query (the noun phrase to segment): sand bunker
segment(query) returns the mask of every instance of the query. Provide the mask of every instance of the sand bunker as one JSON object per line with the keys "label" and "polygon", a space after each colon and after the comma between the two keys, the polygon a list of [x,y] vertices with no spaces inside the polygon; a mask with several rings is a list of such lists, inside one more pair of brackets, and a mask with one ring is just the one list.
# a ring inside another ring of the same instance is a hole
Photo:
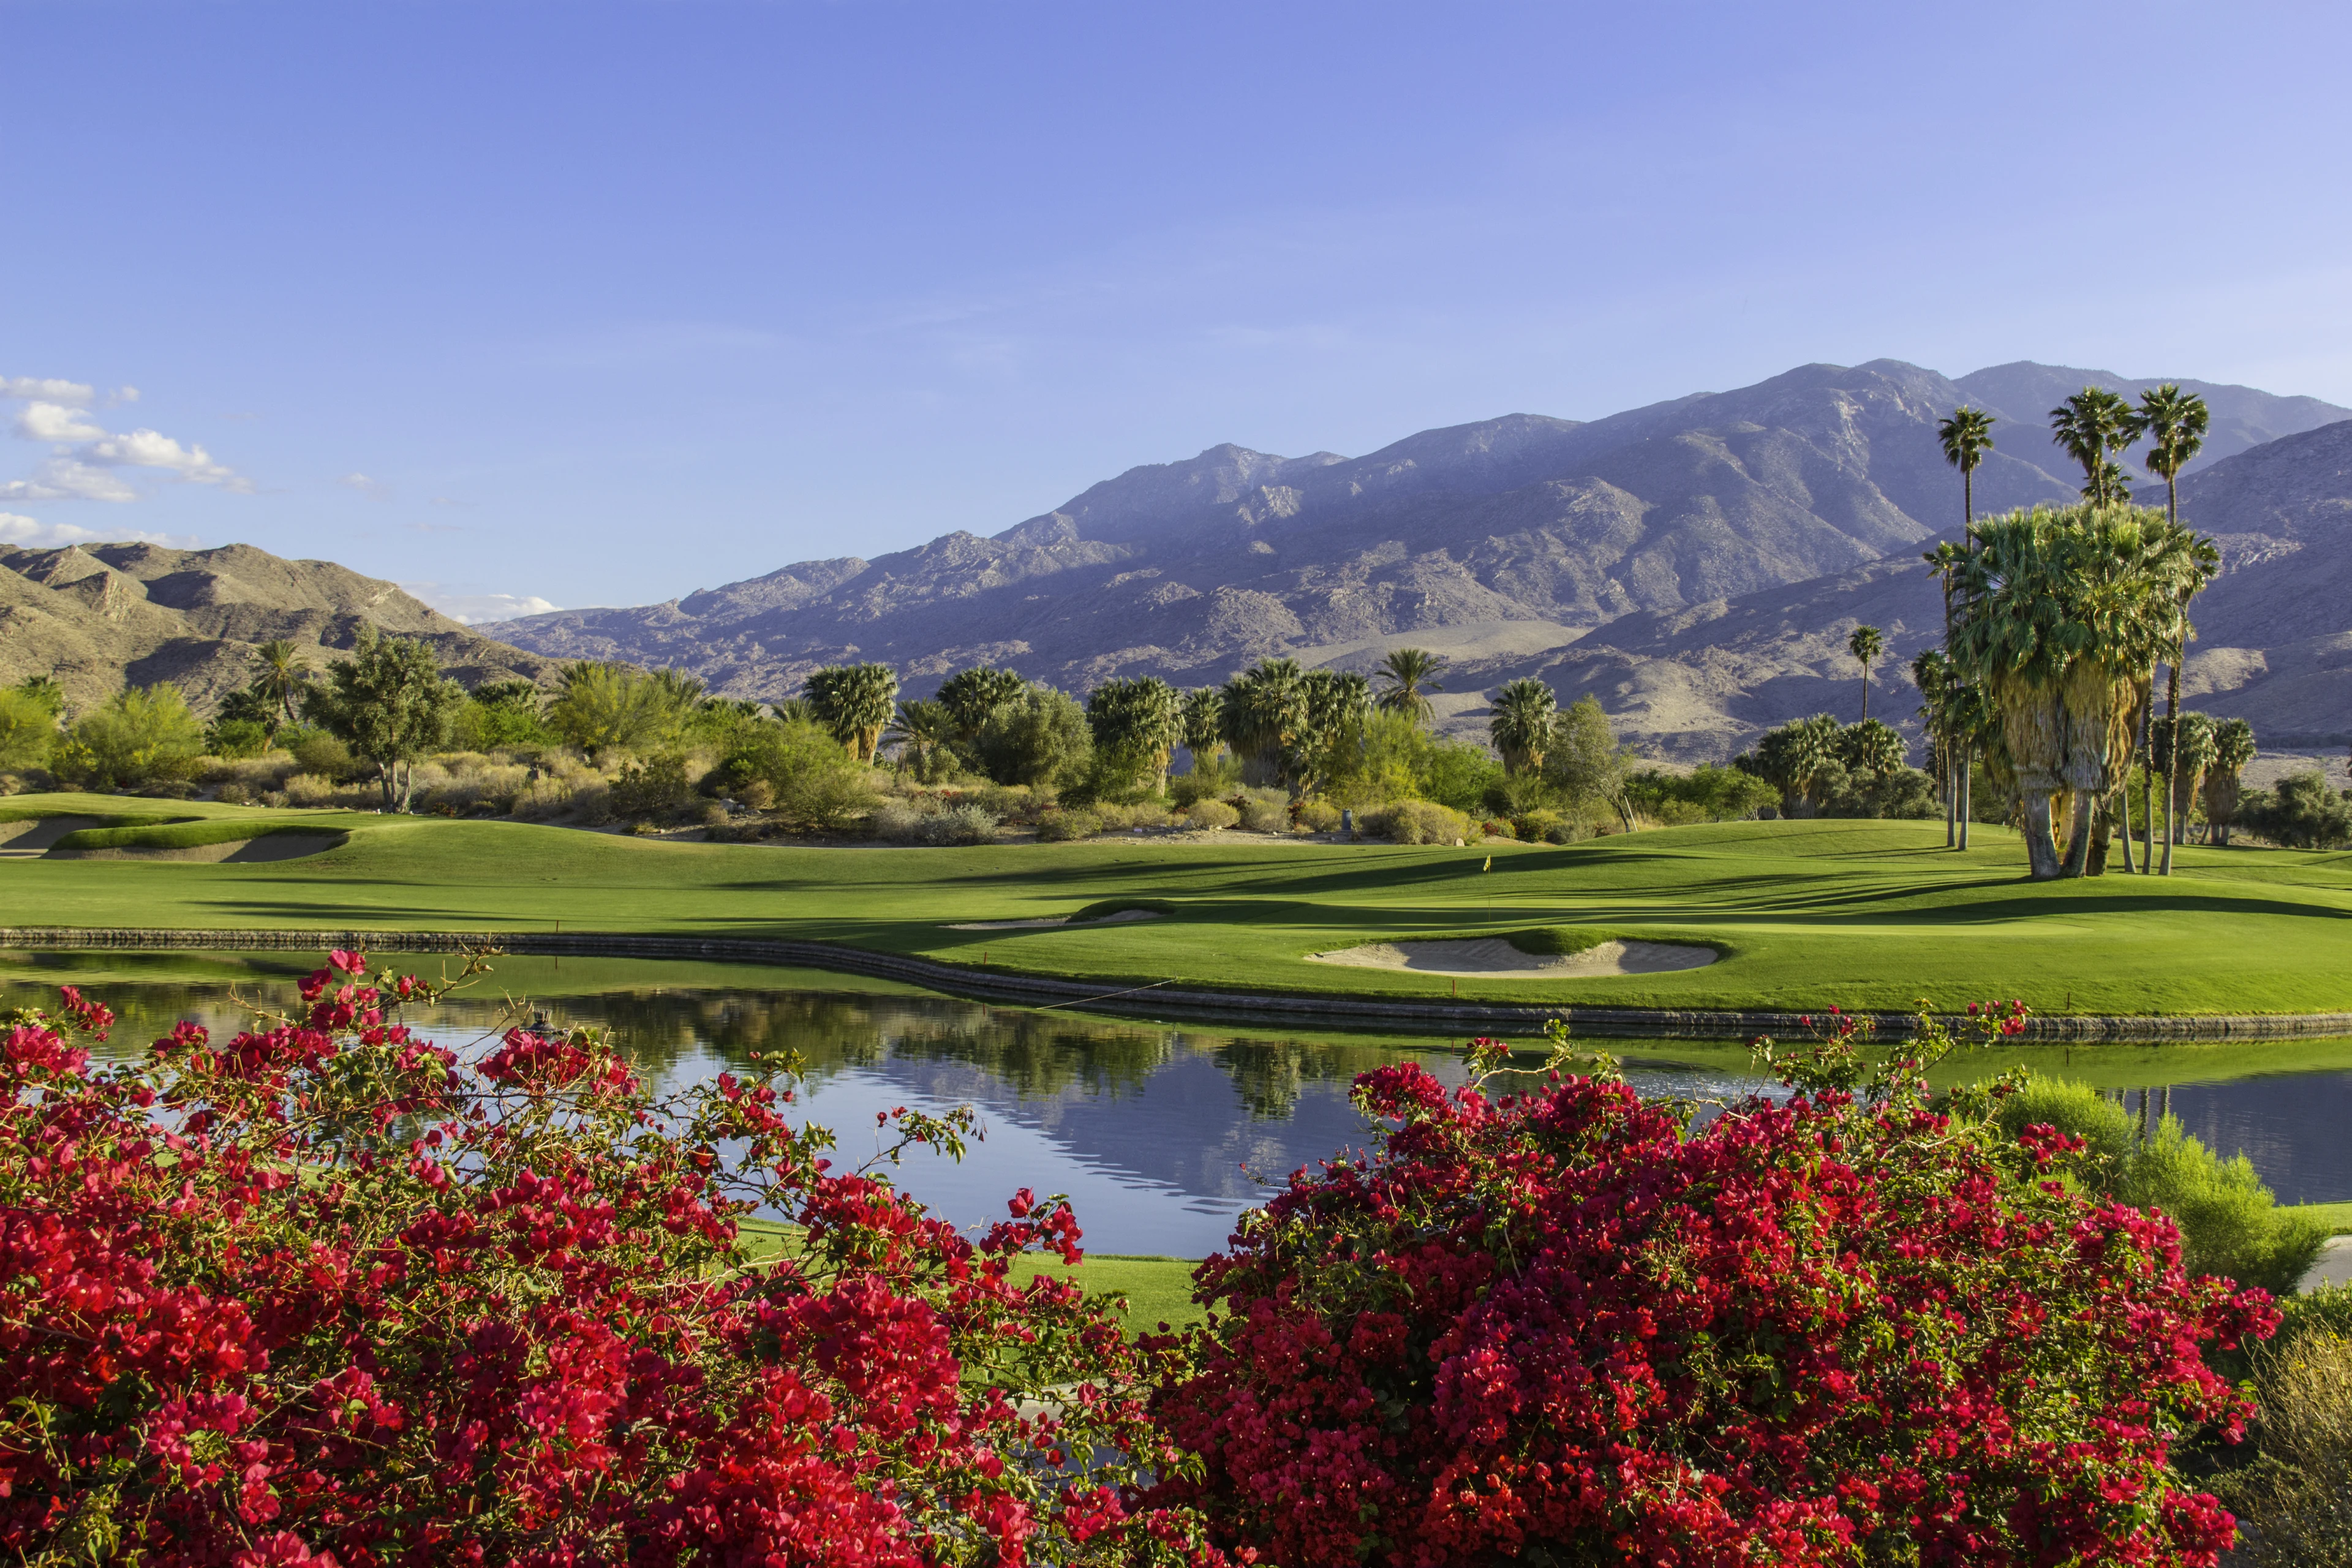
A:
{"label": "sand bunker", "polygon": [[1718,955],[1713,948],[1647,942],[1610,940],[1571,955],[1541,955],[1524,952],[1502,939],[1486,939],[1368,944],[1307,955],[1309,961],[1339,965],[1434,973],[1455,978],[1549,980],[1592,978],[1692,969],[1714,963]]}
{"label": "sand bunker", "polygon": [[1088,925],[1129,922],[1164,918],[1159,911],[1138,909],[1120,910],[1108,915],[1082,921],[1075,921],[1068,916],[1060,917],[951,924],[945,928],[961,931],[989,931],[1049,928],[1075,924]]}
{"label": "sand bunker", "polygon": [[225,863],[240,864],[286,860],[319,853],[341,846],[341,835],[272,834],[247,840],[232,840],[208,845],[174,848],[115,847],[89,850],[51,850],[45,858],[57,858]]}
{"label": "sand bunker", "polygon": [[93,816],[65,816],[0,823],[0,855],[34,856],[46,853],[64,836],[74,831],[99,826],[99,819]]}

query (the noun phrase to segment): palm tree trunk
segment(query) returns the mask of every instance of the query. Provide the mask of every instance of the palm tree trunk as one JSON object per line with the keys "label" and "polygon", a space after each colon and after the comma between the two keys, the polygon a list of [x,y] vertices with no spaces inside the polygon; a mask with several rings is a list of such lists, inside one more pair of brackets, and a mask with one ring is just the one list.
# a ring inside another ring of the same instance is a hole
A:
{"label": "palm tree trunk", "polygon": [[2059,874],[2064,879],[2078,879],[2087,875],[2097,799],[2091,792],[2073,789],[2070,793],[2069,839]]}
{"label": "palm tree trunk", "polygon": [[2164,837],[2159,874],[2168,877],[2171,874],[2177,831],[2175,804],[2178,789],[2180,744],[2178,724],[2179,680],[2179,651],[2177,647],[2173,658],[2168,661],[2167,700],[2167,717],[2171,743],[2168,750],[2164,816]]}
{"label": "palm tree trunk", "polygon": [[1958,848],[1964,852],[1969,847],[1972,805],[1973,748],[1971,742],[1964,741],[1958,746]]}
{"label": "palm tree trunk", "polygon": [[2137,868],[2135,865],[2130,825],[2128,780],[2129,765],[2127,761],[2125,770],[2126,782],[2116,792],[2120,819],[2120,840],[2123,856],[2123,869],[2127,874],[2133,874]]}
{"label": "palm tree trunk", "polygon": [[2036,881],[2056,879],[2063,873],[2052,835],[2051,794],[2037,790],[2026,792],[2024,834],[2029,858],[2031,879]]}
{"label": "palm tree trunk", "polygon": [[1939,747],[1939,761],[1946,814],[1947,848],[1956,847],[1957,843],[1958,782],[1955,766],[1956,746],[1948,736]]}
{"label": "palm tree trunk", "polygon": [[1864,723],[1868,722],[1868,702],[1870,692],[1870,675],[1869,667],[1866,661],[1857,661],[1862,663],[1862,680],[1863,689],[1862,700],[1861,722]]}

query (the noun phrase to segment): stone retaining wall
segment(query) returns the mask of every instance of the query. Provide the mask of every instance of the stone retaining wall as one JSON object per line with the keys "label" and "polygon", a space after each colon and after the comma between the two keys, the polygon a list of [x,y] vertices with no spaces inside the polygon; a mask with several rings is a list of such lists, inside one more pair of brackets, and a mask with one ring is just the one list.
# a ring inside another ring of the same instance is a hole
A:
{"label": "stone retaining wall", "polygon": [[[1580,1037],[1744,1040],[1761,1035],[1800,1039],[1807,1033],[1798,1014],[1772,1011],[1682,1011],[1576,1005],[1540,1005],[1369,996],[1255,994],[1161,984],[1128,987],[992,972],[908,955],[791,939],[697,937],[597,932],[319,931],[0,928],[0,948],[79,951],[128,950],[324,951],[345,947],[377,952],[450,952],[487,946],[520,955],[705,960],[819,968],[887,979],[974,999],[1143,1016],[1438,1034],[1533,1035],[1559,1016]],[[2147,1043],[2173,1040],[2266,1040],[2352,1036],[2352,1012],[2302,1015],[2044,1016],[2029,1018],[2026,1038],[2040,1041]],[[1916,1021],[1908,1013],[1860,1014],[1888,1034],[1908,1034]]]}

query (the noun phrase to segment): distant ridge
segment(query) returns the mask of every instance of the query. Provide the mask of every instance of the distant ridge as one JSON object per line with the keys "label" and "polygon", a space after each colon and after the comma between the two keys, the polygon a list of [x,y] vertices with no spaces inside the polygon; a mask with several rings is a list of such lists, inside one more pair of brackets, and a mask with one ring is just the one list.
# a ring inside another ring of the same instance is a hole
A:
{"label": "distant ridge", "polygon": [[[1914,642],[1931,634],[1941,606],[1913,563],[1927,542],[1959,524],[1959,485],[1939,452],[1934,424],[1963,402],[1991,407],[2005,422],[1975,485],[1979,510],[2072,500],[2078,480],[2047,437],[2043,409],[2088,383],[2132,391],[2149,383],[2021,362],[1952,379],[1900,361],[1807,365],[1735,392],[1693,395],[1585,423],[1523,414],[1419,433],[1366,456],[1280,457],[1225,444],[1182,461],[1134,468],[989,538],[960,531],[887,556],[806,562],[656,606],[557,612],[481,628],[549,658],[615,658],[690,669],[723,694],[773,700],[822,664],[872,658],[894,664],[917,696],[959,666],[994,661],[1080,691],[1113,676],[1154,673],[1187,686],[1213,682],[1268,654],[1360,669],[1405,643],[1449,653],[1460,667],[1438,705],[1446,722],[1475,724],[1494,681],[1532,668],[1601,696],[1625,731],[1669,755],[1725,756],[1765,721],[1832,705],[1853,673],[1841,644],[1858,605],[1897,621]],[[2322,402],[2181,379],[2213,402],[2216,431],[2191,482],[2352,412]],[[2217,490],[2210,528],[2234,528]]]}
{"label": "distant ridge", "polygon": [[446,672],[467,685],[515,678],[551,683],[559,662],[492,640],[426,606],[388,582],[368,578],[332,563],[287,560],[247,544],[186,552],[145,544],[94,544],[49,550],[0,549],[0,685],[38,674],[57,677],[76,711],[94,705],[125,686],[173,681],[206,714],[251,679],[250,653],[260,642],[281,637],[318,649],[311,665],[319,669],[353,645],[363,624],[432,642]]}

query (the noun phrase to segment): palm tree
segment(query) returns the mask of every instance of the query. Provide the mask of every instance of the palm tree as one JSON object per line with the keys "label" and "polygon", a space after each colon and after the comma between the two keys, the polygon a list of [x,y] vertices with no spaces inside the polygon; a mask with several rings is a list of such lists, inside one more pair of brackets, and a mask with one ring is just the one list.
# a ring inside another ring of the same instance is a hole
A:
{"label": "palm tree", "polygon": [[1215,687],[1203,687],[1188,691],[1181,700],[1181,711],[1182,742],[1192,753],[1192,771],[1214,770],[1216,753],[1223,744],[1222,723],[1222,692]]}
{"label": "palm tree", "polygon": [[[2143,673],[2177,629],[2181,603],[2175,592],[2181,557],[2175,532],[2154,512],[2089,505],[2010,514],[1981,528],[1962,573],[1967,593],[1950,651],[1958,666],[1987,689],[1999,713],[2001,737],[2025,804],[2025,835],[2034,879],[2084,875],[2097,803],[2110,795],[2130,759],[2132,721]],[[2053,798],[2064,794],[2070,831],[2063,859],[2052,835]]]}
{"label": "palm tree", "polygon": [[1863,693],[1861,722],[1868,722],[1868,700],[1870,689],[1870,669],[1872,662],[1885,651],[1884,635],[1877,627],[1859,625],[1848,638],[1847,649],[1858,661],[1862,673]]}
{"label": "palm tree", "polygon": [[1908,749],[1899,734],[1883,721],[1864,720],[1840,731],[1836,744],[1837,758],[1849,771],[1881,777],[1903,768]]}
{"label": "palm tree", "polygon": [[938,759],[950,750],[957,734],[955,722],[943,705],[936,700],[904,700],[898,705],[897,720],[883,737],[885,743],[900,745],[902,761],[911,765],[918,780],[929,783]]}
{"label": "palm tree", "polygon": [[1954,690],[1958,680],[1952,663],[1941,649],[1928,648],[1916,656],[1910,667],[1914,680],[1923,698],[1918,712],[1931,742],[1946,809],[1947,847],[1957,847],[1958,796],[1952,763],[1958,745],[1953,727]]}
{"label": "palm tree", "polygon": [[2241,717],[2221,720],[2213,728],[2214,757],[2203,787],[2210,830],[2208,843],[2226,847],[2242,790],[2242,772],[2257,755],[2255,738],[2249,721]]}
{"label": "palm tree", "polygon": [[1753,750],[1736,759],[1734,765],[1782,791],[1782,815],[1793,818],[1805,804],[1822,768],[1837,756],[1841,728],[1831,715],[1822,714],[1773,728],[1761,735]]}
{"label": "palm tree", "polygon": [[1444,668],[1447,660],[1426,650],[1408,647],[1392,650],[1384,658],[1375,675],[1382,685],[1376,700],[1381,710],[1402,713],[1425,723],[1433,719],[1433,707],[1426,694],[1444,689],[1434,678]]}
{"label": "palm tree", "polygon": [[2158,767],[2174,783],[2179,794],[2168,816],[2168,830],[2177,838],[2185,842],[2190,805],[2199,793],[2205,774],[2219,760],[2218,725],[2208,714],[2188,710],[2154,726],[2152,752]]}
{"label": "palm tree", "polygon": [[[2210,409],[2200,397],[2185,394],[2177,384],[2165,384],[2143,394],[2137,422],[2153,439],[2146,466],[2165,477],[2168,491],[2168,519],[2177,532],[2179,527],[2177,486],[2179,473],[2198,455],[2210,426]],[[2179,667],[2186,641],[2168,651],[2166,714],[2168,724],[2175,721],[2179,711]],[[2167,815],[2161,874],[2170,875],[2174,834],[2171,819],[2171,805],[2178,790],[2178,777],[2168,776],[2166,795]],[[2188,627],[2184,613],[2188,598],[2201,584],[2202,579],[2194,586],[2186,586],[2182,595],[2184,635]]]}
{"label": "palm tree", "polygon": [[1937,425],[1937,433],[1947,461],[1962,473],[1964,489],[1964,540],[1973,531],[1972,475],[1986,453],[1993,449],[1993,416],[1985,410],[1962,405]]}
{"label": "palm tree", "polygon": [[2121,452],[2140,433],[2141,416],[2121,395],[2108,389],[2087,386],[2051,412],[2052,428],[2059,443],[2084,467],[2086,478],[2082,493],[2085,500],[2099,504],[2122,505],[2129,500],[2121,468],[2108,458],[2110,451]]}
{"label": "palm tree", "polygon": [[1258,787],[1281,786],[1288,782],[1287,763],[1297,738],[1307,722],[1306,672],[1295,658],[1269,658],[1228,680],[1221,694],[1220,719],[1222,733],[1243,765],[1244,782]]}
{"label": "palm tree", "polygon": [[256,671],[254,685],[280,708],[287,724],[294,722],[297,700],[312,677],[300,647],[289,639],[274,638],[257,646],[251,657]]}
{"label": "palm tree", "polygon": [[895,672],[889,666],[871,663],[852,666],[823,668],[810,674],[803,689],[818,722],[841,742],[856,762],[872,763],[878,750],[881,737],[894,715],[898,681]]}
{"label": "palm tree", "polygon": [[1159,791],[1164,792],[1170,758],[1182,733],[1182,710],[1177,693],[1163,679],[1150,676],[1106,682],[1088,694],[1086,712],[1097,752],[1129,759],[1139,773],[1149,770]]}
{"label": "palm tree", "polygon": [[943,682],[933,698],[946,710],[956,727],[958,742],[968,745],[976,739],[992,716],[1022,696],[1027,683],[1014,671],[982,665],[957,672]]}
{"label": "palm tree", "polygon": [[1541,771],[1558,705],[1556,696],[1549,686],[1534,679],[1520,679],[1500,687],[1493,700],[1489,731],[1507,773],[1514,776]]}

